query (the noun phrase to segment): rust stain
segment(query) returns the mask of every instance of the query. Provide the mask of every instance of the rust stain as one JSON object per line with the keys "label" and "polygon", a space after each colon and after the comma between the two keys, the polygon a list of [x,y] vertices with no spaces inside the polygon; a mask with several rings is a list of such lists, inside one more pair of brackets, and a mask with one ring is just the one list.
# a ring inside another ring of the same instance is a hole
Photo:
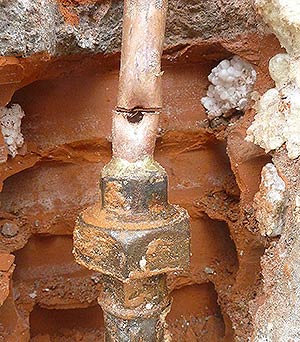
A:
{"label": "rust stain", "polygon": [[109,182],[106,187],[105,196],[104,194],[105,201],[108,205],[110,207],[114,207],[112,208],[119,209],[124,208],[124,207],[126,203],[126,198],[123,196],[121,191],[122,187],[121,185],[115,182]]}

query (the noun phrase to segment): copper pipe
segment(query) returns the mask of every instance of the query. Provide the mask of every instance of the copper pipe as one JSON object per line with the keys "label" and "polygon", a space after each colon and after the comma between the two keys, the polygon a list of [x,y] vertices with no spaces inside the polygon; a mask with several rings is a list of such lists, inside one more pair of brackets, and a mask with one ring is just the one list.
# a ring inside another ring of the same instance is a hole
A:
{"label": "copper pipe", "polygon": [[144,112],[140,112],[136,115],[140,115],[140,121],[135,123],[129,121],[130,119],[129,113],[115,112],[113,116],[113,125],[112,129],[113,139],[113,156],[119,158],[124,159],[130,162],[135,162],[142,159],[147,156],[152,156],[154,151],[157,129],[159,117],[158,112],[150,113]]}
{"label": "copper pipe", "polygon": [[167,7],[167,0],[124,0],[123,29],[121,59],[121,63],[119,81],[119,90],[117,106],[119,110],[131,111],[135,109],[150,110],[162,108],[161,71],[161,58],[163,46],[165,28]]}
{"label": "copper pipe", "polygon": [[102,170],[100,182],[101,194],[101,204],[97,203],[79,215],[74,232],[74,247],[73,252],[78,263],[103,274],[102,289],[98,299],[104,313],[105,327],[105,340],[111,342],[161,342],[170,340],[165,320],[170,307],[167,284],[167,273],[189,268],[190,246],[189,219],[186,210],[168,203],[168,180],[166,172],[153,158],[160,109],[162,105],[161,82],[161,58],[166,18],[167,0],[125,0],[123,38],[119,87],[119,95],[117,109],[113,114],[113,158]]}

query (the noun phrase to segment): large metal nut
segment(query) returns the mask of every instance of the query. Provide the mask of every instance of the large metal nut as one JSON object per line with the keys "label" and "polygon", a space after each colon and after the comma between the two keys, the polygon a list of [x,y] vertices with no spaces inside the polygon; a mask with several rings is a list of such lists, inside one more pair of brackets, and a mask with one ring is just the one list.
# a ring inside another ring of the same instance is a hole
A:
{"label": "large metal nut", "polygon": [[[189,267],[190,252],[190,239],[188,215],[185,209],[175,206],[169,206],[169,217],[162,220],[158,220],[147,222],[123,222],[111,220],[106,215],[105,211],[96,205],[95,207],[88,209],[79,216],[77,222],[74,233],[74,248],[73,252],[77,262],[88,268],[117,278],[121,280],[142,278],[177,270],[185,269]],[[163,217],[168,217],[167,212]]]}

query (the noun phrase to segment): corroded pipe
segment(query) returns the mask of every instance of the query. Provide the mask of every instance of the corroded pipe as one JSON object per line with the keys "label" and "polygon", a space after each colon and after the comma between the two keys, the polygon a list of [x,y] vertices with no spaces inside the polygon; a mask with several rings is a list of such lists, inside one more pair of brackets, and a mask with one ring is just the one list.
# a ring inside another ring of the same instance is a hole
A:
{"label": "corroded pipe", "polygon": [[189,268],[190,246],[189,219],[186,210],[168,203],[168,180],[166,172],[153,158],[161,101],[161,77],[160,62],[164,34],[167,0],[125,0],[123,38],[118,105],[113,115],[113,158],[102,170],[100,183],[101,193],[101,202],[79,214],[74,232],[74,255],[78,263],[103,274],[102,289],[98,299],[103,310],[106,330],[105,337],[107,342],[162,342],[170,339],[166,326],[165,319],[170,307],[166,278],[168,272]]}
{"label": "corroded pipe", "polygon": [[162,100],[161,79],[162,75],[161,68],[161,58],[163,47],[167,7],[167,0],[124,0],[123,29],[121,59],[121,64],[119,80],[119,90],[117,106],[119,110],[131,111],[134,109],[152,110],[162,108]]}
{"label": "corroded pipe", "polygon": [[[139,160],[141,160],[147,156],[153,156],[157,132],[159,117],[159,112],[138,112],[133,118],[129,112],[114,112],[113,117],[112,133],[113,157],[120,158],[132,162]],[[140,116],[135,119],[141,121],[132,124],[129,120],[133,119],[137,116]]]}
{"label": "corroded pipe", "polygon": [[114,157],[120,158],[133,162],[143,159],[146,155],[153,156],[159,117],[159,110],[162,106],[161,65],[161,58],[163,47],[167,7],[167,0],[124,0],[123,29],[121,59],[121,63],[119,79],[119,89],[117,105],[117,109],[114,113],[113,118],[113,153]]}

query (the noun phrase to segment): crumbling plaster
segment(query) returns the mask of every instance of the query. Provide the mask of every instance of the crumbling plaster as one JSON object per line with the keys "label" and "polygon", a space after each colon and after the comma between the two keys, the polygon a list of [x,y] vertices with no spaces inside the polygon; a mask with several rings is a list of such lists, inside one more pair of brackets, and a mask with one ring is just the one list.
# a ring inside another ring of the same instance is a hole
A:
{"label": "crumbling plaster", "polygon": [[[21,0],[1,0],[0,5],[0,55],[13,56],[27,56],[41,52],[47,52],[52,55],[89,52],[110,54],[119,50],[121,41],[122,13],[122,1],[118,0],[106,1],[81,1],[74,1],[75,5],[64,5],[64,0],[37,0],[33,1]],[[226,39],[247,32],[255,32],[263,25],[257,17],[250,0],[244,1],[242,7],[239,0],[230,0],[225,3],[221,0],[214,1],[206,0],[202,1],[194,0],[190,1],[187,7],[185,0],[170,0],[169,5],[165,46],[171,46],[188,43],[192,40],[214,39],[222,37]],[[78,24],[74,25],[65,19],[70,13],[78,17]]]}
{"label": "crumbling plaster", "polygon": [[21,121],[25,114],[20,105],[16,104],[12,104],[11,108],[4,107],[0,108],[0,126],[6,147],[9,155],[13,157],[17,156],[18,149],[22,147],[24,143],[24,138],[21,132]]}

